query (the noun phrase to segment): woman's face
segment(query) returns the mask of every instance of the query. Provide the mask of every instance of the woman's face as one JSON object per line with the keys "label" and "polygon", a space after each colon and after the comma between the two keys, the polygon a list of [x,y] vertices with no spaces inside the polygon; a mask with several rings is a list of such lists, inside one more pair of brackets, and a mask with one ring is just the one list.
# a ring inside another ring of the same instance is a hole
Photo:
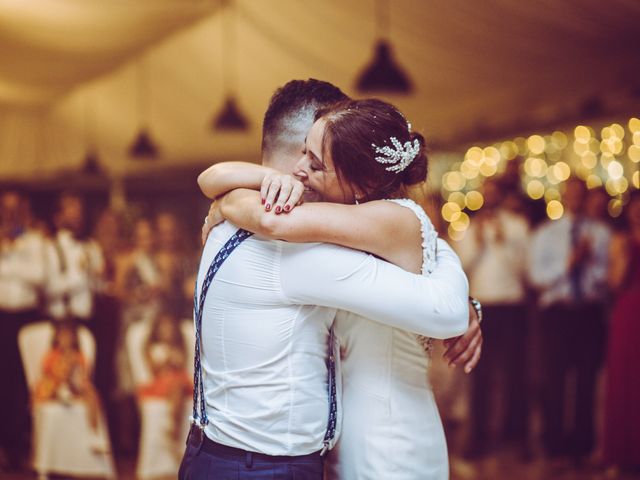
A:
{"label": "woman's face", "polygon": [[330,152],[323,152],[322,144],[325,128],[325,123],[323,119],[319,119],[312,126],[306,137],[303,155],[296,165],[293,173],[305,186],[305,201],[322,201],[338,203],[354,203],[355,199],[352,189],[347,185],[341,185],[336,173]]}

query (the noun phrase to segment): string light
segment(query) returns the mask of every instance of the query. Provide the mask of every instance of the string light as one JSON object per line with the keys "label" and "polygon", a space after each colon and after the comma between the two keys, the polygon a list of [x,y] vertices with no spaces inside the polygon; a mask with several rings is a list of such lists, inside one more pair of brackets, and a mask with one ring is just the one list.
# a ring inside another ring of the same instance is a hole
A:
{"label": "string light", "polygon": [[522,187],[531,200],[545,200],[547,216],[551,219],[561,218],[565,212],[559,192],[561,185],[573,175],[585,182],[586,186],[591,189],[603,186],[611,198],[608,207],[610,216],[618,216],[622,210],[630,188],[640,189],[640,174],[634,164],[640,163],[640,119],[635,117],[628,120],[627,124],[613,123],[596,130],[586,125],[577,125],[570,134],[559,130],[547,135],[534,134],[528,137],[519,137],[483,147],[471,146],[465,153],[463,161],[454,164],[442,177],[443,197],[446,201],[441,212],[443,218],[449,223],[448,230],[452,240],[462,238],[471,221],[467,213],[481,209],[484,204],[484,198],[478,190],[485,180],[505,170],[509,161],[519,156],[524,158],[521,174]]}
{"label": "string light", "polygon": [[562,217],[564,213],[564,208],[562,204],[557,200],[551,200],[547,205],[546,212],[548,217],[553,220],[556,220]]}

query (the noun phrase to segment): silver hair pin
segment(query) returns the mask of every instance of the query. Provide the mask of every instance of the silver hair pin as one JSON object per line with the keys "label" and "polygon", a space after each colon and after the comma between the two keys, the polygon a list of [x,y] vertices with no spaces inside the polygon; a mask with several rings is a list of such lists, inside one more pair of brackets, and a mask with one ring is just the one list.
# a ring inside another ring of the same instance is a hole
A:
{"label": "silver hair pin", "polygon": [[408,141],[403,144],[395,137],[390,138],[393,148],[390,146],[377,147],[375,144],[371,144],[375,150],[375,154],[380,154],[380,156],[376,156],[375,159],[379,164],[390,165],[384,169],[387,171],[398,173],[406,169],[409,164],[413,161],[420,151],[420,143],[417,138],[412,142]]}

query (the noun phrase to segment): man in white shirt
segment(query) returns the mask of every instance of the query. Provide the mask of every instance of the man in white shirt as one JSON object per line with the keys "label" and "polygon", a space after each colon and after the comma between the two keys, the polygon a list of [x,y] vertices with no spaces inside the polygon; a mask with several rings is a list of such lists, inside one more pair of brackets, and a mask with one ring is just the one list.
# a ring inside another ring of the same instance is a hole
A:
{"label": "man in white shirt", "polygon": [[[213,281],[204,305],[202,328],[202,362],[206,411],[209,421],[202,444],[189,441],[179,475],[179,479],[226,478],[233,473],[235,478],[322,478],[322,461],[319,453],[325,438],[329,408],[326,359],[329,333],[337,308],[349,310],[401,328],[437,338],[457,335],[467,330],[466,280],[455,255],[445,243],[439,244],[439,267],[431,278],[413,275],[364,253],[328,244],[295,244],[250,237],[232,253]],[[291,171],[300,154],[301,145],[317,108],[345,98],[337,88],[322,81],[292,82],[276,93],[266,114],[263,129],[263,161],[283,171]],[[198,278],[198,295],[211,260],[237,228],[224,222],[210,233],[205,246]]]}
{"label": "man in white shirt", "polygon": [[91,318],[93,310],[94,295],[98,287],[104,266],[104,261],[101,248],[94,240],[87,238],[84,234],[84,206],[82,198],[77,194],[70,192],[65,192],[60,195],[55,216],[55,222],[57,230],[52,241],[51,262],[47,288],[48,306],[48,314],[55,319],[70,319],[87,321]]}
{"label": "man in white shirt", "polygon": [[[471,294],[482,302],[484,314],[490,319],[483,327],[484,338],[494,347],[485,352],[483,360],[472,377],[471,412],[470,418],[471,430],[467,455],[471,457],[478,457],[490,452],[495,443],[506,442],[519,448],[524,454],[528,432],[528,388],[526,363],[528,350],[528,327],[529,319],[526,308],[526,275],[529,227],[526,219],[521,215],[512,212],[501,206],[504,193],[496,181],[487,180],[483,186],[484,203],[482,208],[473,219],[465,236],[456,246],[464,268],[469,276]],[[504,415],[499,436],[494,443],[489,433],[498,404],[503,406]],[[502,378],[501,389],[497,391],[490,386],[498,385],[497,378]]]}
{"label": "man in white shirt", "polygon": [[[607,294],[608,255],[611,233],[605,225],[586,217],[582,212],[587,188],[581,180],[573,178],[567,182],[563,198],[565,213],[561,219],[544,222],[535,233],[532,242],[530,265],[531,282],[538,288],[543,344],[543,443],[550,457],[571,457],[579,462],[590,454],[594,445],[594,406],[596,378],[604,353],[604,339],[606,332],[604,310]],[[567,392],[570,372],[575,374],[574,392],[567,397]],[[568,418],[568,412],[572,413],[572,418]]]}
{"label": "man in white shirt", "polygon": [[29,427],[28,396],[18,345],[18,332],[24,324],[38,320],[40,303],[45,282],[47,246],[44,237],[29,227],[30,216],[28,201],[22,194],[14,190],[7,190],[0,195],[0,385],[5,389],[0,395],[0,445],[10,466],[18,467],[28,453],[27,443],[25,439],[29,437]]}

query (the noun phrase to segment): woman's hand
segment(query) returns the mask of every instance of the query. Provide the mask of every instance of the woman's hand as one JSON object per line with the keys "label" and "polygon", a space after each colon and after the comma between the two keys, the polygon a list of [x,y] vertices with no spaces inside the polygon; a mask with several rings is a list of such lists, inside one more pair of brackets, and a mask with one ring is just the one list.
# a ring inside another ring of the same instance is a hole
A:
{"label": "woman's hand", "polygon": [[266,211],[274,210],[276,214],[289,212],[297,205],[302,203],[302,198],[304,191],[304,185],[294,177],[290,175],[274,172],[269,174],[265,175],[260,189],[261,199]]}
{"label": "woman's hand", "polygon": [[201,230],[201,234],[202,244],[204,245],[212,228],[225,220],[222,214],[220,206],[220,199],[217,199],[212,202],[208,213],[205,218],[204,223]]}

